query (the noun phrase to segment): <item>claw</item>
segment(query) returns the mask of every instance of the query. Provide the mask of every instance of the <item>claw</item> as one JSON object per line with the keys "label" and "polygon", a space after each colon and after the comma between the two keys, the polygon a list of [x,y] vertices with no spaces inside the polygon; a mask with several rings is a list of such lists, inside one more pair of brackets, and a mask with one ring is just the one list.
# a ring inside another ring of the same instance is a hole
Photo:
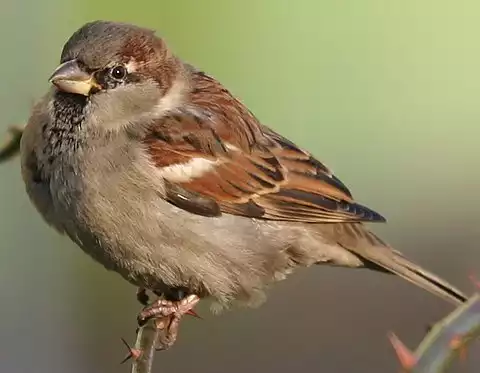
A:
{"label": "claw", "polygon": [[121,340],[126,347],[128,351],[128,355],[120,362],[120,364],[124,364],[126,362],[131,359],[136,360],[139,358],[142,352],[141,350],[133,348],[124,340],[126,339],[121,338]]}
{"label": "claw", "polygon": [[191,294],[177,301],[175,301],[164,299],[157,299],[154,303],[147,306],[140,312],[137,318],[138,323],[141,327],[148,320],[153,318],[155,323],[156,328],[162,330],[161,337],[157,342],[159,349],[164,350],[169,348],[176,342],[180,321],[183,315],[187,314],[199,318],[201,317],[194,311],[191,309],[201,300],[197,295]]}
{"label": "claw", "polygon": [[189,310],[184,314],[192,316],[199,319],[203,319],[197,312],[192,309]]}

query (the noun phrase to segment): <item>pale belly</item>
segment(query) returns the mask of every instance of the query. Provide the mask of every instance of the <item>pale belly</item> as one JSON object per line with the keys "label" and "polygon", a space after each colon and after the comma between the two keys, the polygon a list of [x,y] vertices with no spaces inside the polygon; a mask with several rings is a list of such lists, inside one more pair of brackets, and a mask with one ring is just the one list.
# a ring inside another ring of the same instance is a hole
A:
{"label": "pale belly", "polygon": [[[284,227],[276,223],[261,221],[230,215],[207,217],[196,215],[178,208],[161,198],[160,186],[156,189],[149,179],[138,175],[133,183],[131,176],[135,170],[129,169],[119,173],[117,168],[114,172],[86,172],[81,181],[66,184],[75,185],[75,190],[67,191],[55,198],[56,216],[63,229],[82,249],[105,267],[118,273],[135,285],[162,292],[166,288],[182,287],[202,295],[211,295],[219,301],[225,303],[232,298],[244,297],[248,302],[279,274],[289,270],[292,264],[286,251],[294,237],[293,231],[289,236]],[[70,200],[73,204],[65,208],[65,195],[76,196]]]}
{"label": "pale belly", "polygon": [[[139,159],[124,145],[108,144],[87,153],[81,163],[74,166],[63,161],[51,174],[49,182],[29,191],[32,199],[46,220],[58,230],[65,233],[87,253],[106,268],[116,272],[135,285],[162,292],[166,288],[186,287],[193,292],[209,295],[223,305],[234,299],[249,303],[255,303],[266,287],[275,280],[282,279],[297,266],[330,261],[333,253],[340,254],[338,247],[327,244],[319,251],[321,243],[315,233],[304,226],[293,223],[270,222],[225,214],[219,217],[205,217],[185,211],[162,199],[162,181],[148,164],[139,165]],[[117,159],[113,165],[109,159]]]}

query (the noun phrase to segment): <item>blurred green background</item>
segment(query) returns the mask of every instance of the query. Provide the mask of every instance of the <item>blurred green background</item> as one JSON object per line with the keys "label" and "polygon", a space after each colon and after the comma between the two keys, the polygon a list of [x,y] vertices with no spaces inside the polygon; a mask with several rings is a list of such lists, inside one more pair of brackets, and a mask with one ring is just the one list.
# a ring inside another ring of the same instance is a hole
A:
{"label": "blurred green background", "polygon": [[[351,188],[357,199],[384,214],[390,223],[374,229],[400,250],[467,291],[473,290],[466,276],[471,272],[480,274],[479,227],[480,151],[479,147],[480,89],[480,3],[476,1],[405,0],[401,1],[369,0],[304,1],[270,0],[83,1],[47,0],[43,2],[3,0],[0,15],[0,77],[0,129],[26,121],[32,102],[47,89],[47,78],[56,66],[63,43],[81,24],[94,19],[120,20],[155,28],[181,57],[214,75],[246,103],[260,119],[318,156]],[[426,325],[439,319],[452,309],[449,305],[393,277],[364,271],[317,267],[299,271],[270,291],[268,303],[256,310],[238,309],[214,318],[203,305],[199,309],[205,320],[185,320],[177,346],[156,357],[156,371],[161,372],[382,372],[398,372],[397,363],[385,335],[392,329],[412,348],[423,338]],[[20,176],[18,158],[0,167],[0,371],[5,372],[128,372],[130,367],[118,365],[124,354],[120,336],[133,342],[136,312],[135,289],[117,275],[104,270],[63,237],[48,228],[27,199]],[[472,351],[466,364],[454,368],[457,372],[477,372],[480,354]]]}

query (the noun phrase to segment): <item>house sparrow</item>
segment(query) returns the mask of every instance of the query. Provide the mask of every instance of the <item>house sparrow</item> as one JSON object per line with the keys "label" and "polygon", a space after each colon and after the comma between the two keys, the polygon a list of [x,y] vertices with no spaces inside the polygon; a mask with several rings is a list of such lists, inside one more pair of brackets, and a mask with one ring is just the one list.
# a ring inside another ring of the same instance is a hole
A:
{"label": "house sparrow", "polygon": [[465,295],[447,282],[410,261],[366,228],[364,222],[385,222],[380,214],[355,202],[348,188],[324,165],[308,152],[263,124],[217,80],[178,58],[153,31],[124,23],[97,21],[85,24],[72,35],[63,48],[60,64],[51,77],[52,87],[34,108],[21,141],[22,174],[31,200],[45,220],[59,232],[67,235],[88,254],[108,269],[116,271],[131,283],[163,296],[139,312],[140,323],[151,317],[170,317],[168,346],[175,341],[180,318],[202,298],[210,297],[220,308],[235,303],[251,306],[261,303],[267,286],[286,277],[296,267],[325,264],[355,268],[363,267],[397,275],[452,303],[465,302]]}

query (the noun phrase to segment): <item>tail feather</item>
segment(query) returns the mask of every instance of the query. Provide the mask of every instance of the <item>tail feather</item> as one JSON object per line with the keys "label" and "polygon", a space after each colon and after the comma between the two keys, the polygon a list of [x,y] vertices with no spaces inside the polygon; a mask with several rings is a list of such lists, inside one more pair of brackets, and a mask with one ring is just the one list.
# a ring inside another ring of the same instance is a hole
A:
{"label": "tail feather", "polygon": [[394,274],[395,274],[433,294],[438,296],[456,305],[462,304],[468,299],[466,295],[458,289],[441,278],[399,255],[395,252],[391,252],[390,256],[374,255],[365,256],[366,259],[384,268]]}
{"label": "tail feather", "polygon": [[372,263],[393,274],[397,275],[419,287],[456,305],[463,303],[469,299],[464,293],[441,278],[418,265],[410,261],[397,251],[394,250],[379,238],[362,225],[359,225],[354,228],[359,234],[358,227],[363,232],[361,232],[365,239],[356,242],[361,243],[370,243],[363,245],[362,244],[346,247],[350,251],[362,259]]}

